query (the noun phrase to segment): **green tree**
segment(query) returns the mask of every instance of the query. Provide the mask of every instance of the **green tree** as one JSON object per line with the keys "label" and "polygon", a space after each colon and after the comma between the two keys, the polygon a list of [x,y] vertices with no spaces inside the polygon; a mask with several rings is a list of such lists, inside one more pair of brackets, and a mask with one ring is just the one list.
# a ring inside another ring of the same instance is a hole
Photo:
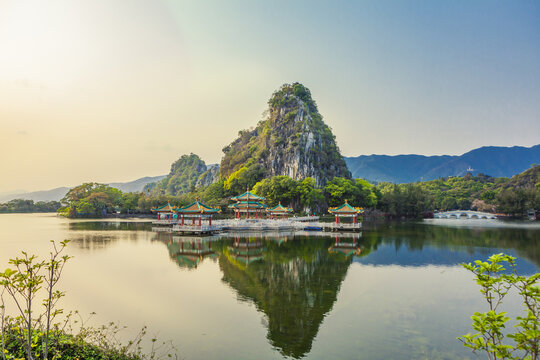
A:
{"label": "green tree", "polygon": [[[538,284],[540,277],[540,273],[527,277],[518,275],[516,269],[515,258],[504,254],[491,255],[487,262],[477,261],[473,264],[461,264],[468,270],[472,272],[483,296],[488,304],[489,310],[483,313],[477,312],[471,317],[473,321],[472,327],[477,332],[473,334],[469,333],[458,338],[467,347],[471,348],[475,353],[479,351],[485,353],[489,359],[538,359],[540,352],[540,288]],[[524,314],[516,318],[515,331],[505,334],[506,324],[510,319],[505,312],[499,311],[499,307],[511,289],[515,290],[522,300],[524,310]],[[510,273],[505,273],[505,263],[509,267]]]}
{"label": "green tree", "polygon": [[321,211],[325,201],[323,190],[319,188],[317,188],[315,179],[310,177],[304,179],[299,183],[297,191],[300,197],[300,204],[304,211],[308,212]]}
{"label": "green tree", "polygon": [[85,183],[70,190],[61,201],[66,206],[58,210],[63,214],[69,217],[84,216],[103,216],[114,211],[123,206],[123,202],[122,191],[104,184],[94,183]]}
{"label": "green tree", "polygon": [[344,178],[339,177],[335,177],[325,185],[324,190],[327,196],[329,206],[334,207],[343,204],[345,200],[347,200],[352,203],[357,199],[359,190],[354,181]]}

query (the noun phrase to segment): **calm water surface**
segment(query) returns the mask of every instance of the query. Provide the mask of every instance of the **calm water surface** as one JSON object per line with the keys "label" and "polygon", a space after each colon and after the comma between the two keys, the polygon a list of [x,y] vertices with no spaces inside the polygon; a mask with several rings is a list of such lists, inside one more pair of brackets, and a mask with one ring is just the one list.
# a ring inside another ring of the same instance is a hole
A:
{"label": "calm water surface", "polygon": [[[486,311],[485,306],[471,275],[458,264],[486,258],[493,253],[505,252],[518,257],[518,270],[524,274],[537,273],[540,262],[540,228],[522,224],[500,226],[498,222],[482,223],[478,219],[471,223],[446,220],[415,224],[391,224],[368,226],[357,237],[290,234],[271,235],[243,234],[200,239],[153,232],[149,223],[138,221],[73,221],[46,214],[0,214],[0,268],[8,267],[8,259],[23,250],[44,256],[51,250],[49,240],[70,239],[69,252],[75,258],[67,265],[61,286],[68,292],[62,307],[97,314],[92,320],[96,325],[116,321],[129,327],[123,335],[130,338],[144,324],[161,339],[174,341],[184,359],[270,359],[293,358],[326,359],[453,359],[474,358],[455,337],[470,331],[470,315],[475,311]],[[508,298],[504,309],[514,315],[521,311],[517,298]]]}

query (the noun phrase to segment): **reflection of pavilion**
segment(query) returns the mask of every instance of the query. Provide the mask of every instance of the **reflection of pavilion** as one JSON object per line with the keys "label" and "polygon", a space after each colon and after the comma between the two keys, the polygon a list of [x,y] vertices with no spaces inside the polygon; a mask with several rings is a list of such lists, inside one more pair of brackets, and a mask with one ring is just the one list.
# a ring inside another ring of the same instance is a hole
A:
{"label": "reflection of pavilion", "polygon": [[178,236],[170,236],[170,239],[167,244],[170,256],[180,267],[184,267],[190,269],[196,268],[205,258],[213,258],[217,256],[211,247],[213,238],[190,237]]}
{"label": "reflection of pavilion", "polygon": [[339,253],[345,255],[346,258],[352,255],[360,255],[362,251],[361,247],[360,249],[357,239],[360,237],[343,237],[336,233],[335,237],[335,241],[333,245],[328,249],[329,253]]}
{"label": "reflection of pavilion", "polygon": [[247,238],[235,237],[233,245],[228,247],[229,256],[236,261],[243,264],[247,266],[251,263],[257,261],[262,260],[264,257],[263,253],[264,249],[264,245],[260,239]]}
{"label": "reflection of pavilion", "polygon": [[274,207],[267,209],[266,210],[271,220],[272,219],[279,219],[279,218],[283,219],[288,218],[291,213],[294,212],[292,208],[285,207],[280,204],[282,203],[280,203]]}
{"label": "reflection of pavilion", "polygon": [[297,232],[291,231],[275,231],[253,232],[236,232],[232,231],[227,233],[221,233],[220,237],[224,238],[245,239],[254,239],[274,241],[276,240],[285,241],[293,239]]}

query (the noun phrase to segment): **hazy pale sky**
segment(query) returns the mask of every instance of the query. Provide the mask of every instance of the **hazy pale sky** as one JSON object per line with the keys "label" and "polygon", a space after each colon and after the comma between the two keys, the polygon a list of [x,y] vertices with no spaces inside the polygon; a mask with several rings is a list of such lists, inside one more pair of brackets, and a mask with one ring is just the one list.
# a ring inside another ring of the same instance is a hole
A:
{"label": "hazy pale sky", "polygon": [[235,138],[239,130],[257,125],[272,92],[285,82],[300,82],[309,87],[327,124],[332,127],[344,156],[368,154],[460,154],[483,145],[528,146],[540,143],[540,1],[312,1],[277,1],[57,0],[0,0],[0,193],[18,190],[41,190],[61,186],[72,186],[88,181],[108,182],[133,180],[140,177],[166,174],[179,155],[194,152],[208,163],[219,163],[223,148]]}

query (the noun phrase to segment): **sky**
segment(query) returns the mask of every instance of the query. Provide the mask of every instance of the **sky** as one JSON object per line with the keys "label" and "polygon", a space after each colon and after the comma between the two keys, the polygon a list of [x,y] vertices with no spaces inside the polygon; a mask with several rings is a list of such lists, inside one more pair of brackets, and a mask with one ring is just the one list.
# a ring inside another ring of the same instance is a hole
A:
{"label": "sky", "polygon": [[309,88],[326,123],[332,128],[343,156],[386,154],[458,155],[481,146],[532,146],[540,142],[540,1],[404,1],[290,1],[284,1],[60,0],[0,0],[0,193],[41,190],[89,182],[116,182],[169,173],[171,163],[183,154],[196,153],[208,164],[221,162],[222,148],[235,139],[239,130],[253,127],[262,119],[270,95],[284,83],[300,82]]}

